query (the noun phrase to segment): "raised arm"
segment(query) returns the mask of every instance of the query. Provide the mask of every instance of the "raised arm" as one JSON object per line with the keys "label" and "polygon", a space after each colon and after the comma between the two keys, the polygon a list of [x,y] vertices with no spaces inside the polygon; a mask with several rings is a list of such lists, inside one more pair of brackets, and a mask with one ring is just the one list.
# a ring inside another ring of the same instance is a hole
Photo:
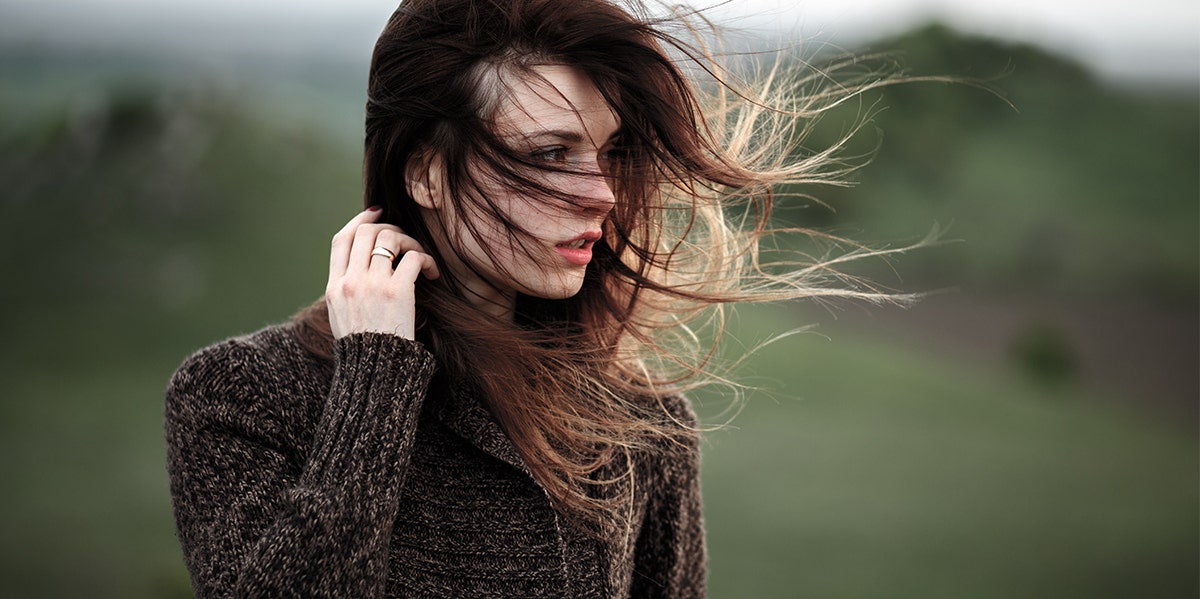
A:
{"label": "raised arm", "polygon": [[386,577],[388,543],[423,398],[433,371],[433,359],[419,344],[393,335],[362,333],[338,340],[333,380],[319,414],[305,415],[306,405],[320,405],[320,397],[313,394],[313,377],[244,341],[230,341],[194,355],[176,373],[167,392],[166,421],[169,472],[178,533],[197,597],[362,597],[379,595]]}
{"label": "raised arm", "polygon": [[381,211],[373,207],[354,216],[332,239],[326,299],[336,354],[332,382],[314,365],[271,345],[264,336],[227,342],[195,355],[176,372],[167,393],[166,424],[172,492],[179,535],[197,594],[203,597],[246,596],[362,597],[380,593],[386,578],[387,553],[399,492],[411,451],[416,424],[433,369],[433,357],[414,341],[415,285],[420,274],[436,279],[438,267],[420,245],[393,225],[377,223]]}

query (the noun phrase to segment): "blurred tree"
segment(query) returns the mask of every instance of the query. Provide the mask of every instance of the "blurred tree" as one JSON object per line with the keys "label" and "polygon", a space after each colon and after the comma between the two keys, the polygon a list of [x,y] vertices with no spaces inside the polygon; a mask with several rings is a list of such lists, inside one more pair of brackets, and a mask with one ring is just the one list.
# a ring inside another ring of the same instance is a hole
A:
{"label": "blurred tree", "polygon": [[[227,287],[224,297],[262,297],[249,290],[235,290],[246,275],[228,269],[229,254],[246,253],[246,244],[293,243],[278,217],[292,207],[291,227],[313,226],[321,211],[309,216],[304,207],[318,204],[306,193],[345,196],[341,207],[355,207],[356,159],[316,133],[268,126],[245,110],[228,90],[203,86],[174,88],[147,82],[98,87],[25,124],[0,127],[0,180],[6,185],[0,215],[10,230],[0,238],[0,276],[17,283],[0,290],[0,326],[28,338],[34,345],[12,350],[15,359],[36,361],[67,351],[91,352],[90,344],[130,343],[132,350],[164,336],[159,326],[176,322],[186,330],[195,322],[180,316],[197,316],[236,322],[263,310],[263,301],[230,302],[214,310],[197,305],[214,297],[212,286]],[[64,350],[61,343],[37,333],[59,329],[68,323],[93,330],[93,334]],[[283,290],[294,289],[296,272],[277,280]],[[312,280],[306,299],[319,296],[319,280]],[[295,295],[280,302],[299,306]],[[278,304],[269,309],[281,317]]]}
{"label": "blurred tree", "polygon": [[[1200,218],[1200,181],[1195,172],[1200,159],[1200,115],[1195,94],[1166,94],[1148,90],[1117,89],[1099,82],[1078,64],[1031,46],[965,36],[937,23],[870,46],[883,61],[894,60],[912,75],[960,78],[961,83],[908,83],[893,85],[830,112],[816,124],[810,146],[821,147],[843,134],[855,121],[867,120],[849,148],[849,154],[872,157],[870,167],[855,173],[856,186],[823,190],[818,195],[836,209],[836,213],[807,213],[809,223],[844,230],[867,230],[873,238],[895,240],[919,236],[935,223],[951,224],[950,236],[968,242],[906,258],[910,282],[921,285],[965,284],[983,291],[1086,292],[1133,294],[1186,305],[1200,296],[1200,273],[1195,256]],[[864,71],[895,69],[866,65]]]}

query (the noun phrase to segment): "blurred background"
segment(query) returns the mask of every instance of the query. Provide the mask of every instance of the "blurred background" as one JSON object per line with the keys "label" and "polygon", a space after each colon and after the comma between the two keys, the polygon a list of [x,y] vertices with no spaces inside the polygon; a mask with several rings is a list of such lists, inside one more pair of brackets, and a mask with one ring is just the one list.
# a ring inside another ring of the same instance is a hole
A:
{"label": "blurred background", "polygon": [[[780,218],[879,245],[902,246],[939,227],[948,242],[858,270],[895,289],[936,292],[910,309],[797,303],[740,310],[731,333],[746,347],[795,327],[817,326],[763,349],[741,374],[754,387],[731,425],[706,437],[704,463],[712,597],[1196,597],[1198,593],[1198,358],[1200,122],[1200,10],[1194,2],[848,1],[733,1],[713,8],[712,16],[744,30],[739,36],[796,42],[803,56],[884,51],[907,73],[982,79],[996,94],[967,85],[913,84],[895,87],[823,119],[809,145],[832,139],[865,113],[873,115],[852,149],[876,154],[848,188],[806,189],[831,206],[785,206]],[[190,597],[190,589],[173,532],[161,428],[162,393],[171,372],[188,353],[204,345],[284,319],[323,291],[328,237],[360,207],[361,122],[369,48],[394,6],[389,2],[196,2],[8,0],[0,6],[0,379],[6,384],[0,411],[0,592],[11,597]],[[710,422],[720,422],[728,401],[715,393],[696,398]]]}

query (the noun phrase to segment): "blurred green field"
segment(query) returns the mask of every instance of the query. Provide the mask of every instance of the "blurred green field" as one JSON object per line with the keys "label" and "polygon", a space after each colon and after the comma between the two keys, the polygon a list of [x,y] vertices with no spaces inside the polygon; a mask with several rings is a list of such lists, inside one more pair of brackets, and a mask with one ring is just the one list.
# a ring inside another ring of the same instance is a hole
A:
{"label": "blurred green field", "polygon": [[[714,597],[941,597],[1004,598],[1191,597],[1197,593],[1197,455],[1194,428],[1153,418],[1115,399],[1072,388],[1047,389],[1013,372],[968,368],[938,355],[861,337],[806,334],[785,339],[751,363],[767,392],[751,395],[730,429],[710,434],[703,462]],[[741,320],[744,337],[806,323],[794,308],[752,310]]]}
{"label": "blurred green field", "polygon": [[[742,308],[729,333],[746,344],[816,322],[818,332],[784,338],[748,361],[743,376],[754,387],[732,425],[707,435],[703,463],[713,597],[1194,597],[1200,594],[1200,470],[1196,423],[1197,188],[1197,96],[1107,88],[1070,65],[1032,50],[968,40],[936,27],[895,42],[919,70],[990,76],[997,56],[1012,58],[1012,74],[997,81],[1021,112],[976,89],[917,86],[880,99],[891,108],[876,117],[887,138],[861,142],[881,149],[854,189],[814,190],[839,210],[785,209],[783,217],[871,239],[902,241],[946,222],[960,242],[901,257],[876,275],[906,290],[961,286],[965,296],[1054,298],[1071,306],[1118,297],[1146,313],[1183,313],[1193,336],[1182,352],[1166,341],[1111,349],[1118,358],[1181,358],[1185,383],[1165,390],[1111,383],[1105,361],[1064,368],[1091,355],[1063,323],[1049,322],[1051,341],[1027,350],[1013,338],[1004,360],[972,360],[961,342],[937,344],[942,322],[906,337],[832,323],[832,314],[813,304]],[[0,406],[0,573],[4,595],[18,597],[187,597],[191,594],[172,529],[161,426],[162,392],[175,365],[200,346],[284,319],[323,289],[328,236],[358,208],[360,84],[345,74],[271,81],[182,79],[160,65],[114,66],[100,57],[55,57],[26,52],[0,55],[0,99],[0,278],[1,375],[9,390]],[[709,422],[719,422],[729,398],[712,393],[695,398]],[[971,65],[922,63],[921,42]]]}

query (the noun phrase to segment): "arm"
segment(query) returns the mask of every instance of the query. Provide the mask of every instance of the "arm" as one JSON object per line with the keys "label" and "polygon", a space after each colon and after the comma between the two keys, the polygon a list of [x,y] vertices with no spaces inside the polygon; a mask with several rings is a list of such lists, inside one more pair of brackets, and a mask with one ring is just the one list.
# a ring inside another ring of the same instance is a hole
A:
{"label": "arm", "polygon": [[241,342],[230,342],[193,356],[176,374],[167,392],[166,417],[169,473],[179,536],[197,597],[366,597],[380,594],[386,577],[388,542],[419,413],[433,368],[433,358],[417,343],[391,335],[365,333],[338,339],[333,380],[315,427],[296,425],[308,399],[280,396],[312,383],[302,373],[286,372],[262,350]]}
{"label": "arm", "polygon": [[[697,598],[706,596],[706,555],[700,487],[699,464],[700,455],[698,434],[690,434],[682,444],[671,444],[650,462],[650,493],[646,516],[636,545],[633,581],[631,597],[659,597],[675,599]],[[670,397],[665,400],[667,409],[681,424],[694,431],[697,425],[697,419],[687,400],[681,397]]]}

